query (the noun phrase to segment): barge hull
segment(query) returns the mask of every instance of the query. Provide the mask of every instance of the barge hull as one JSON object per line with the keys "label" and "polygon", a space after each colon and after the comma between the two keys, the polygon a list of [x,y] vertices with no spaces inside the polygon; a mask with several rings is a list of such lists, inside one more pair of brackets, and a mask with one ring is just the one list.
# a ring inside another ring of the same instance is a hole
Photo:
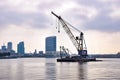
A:
{"label": "barge hull", "polygon": [[57,59],[57,62],[86,62],[93,61],[97,61],[96,58],[92,58],[94,59]]}

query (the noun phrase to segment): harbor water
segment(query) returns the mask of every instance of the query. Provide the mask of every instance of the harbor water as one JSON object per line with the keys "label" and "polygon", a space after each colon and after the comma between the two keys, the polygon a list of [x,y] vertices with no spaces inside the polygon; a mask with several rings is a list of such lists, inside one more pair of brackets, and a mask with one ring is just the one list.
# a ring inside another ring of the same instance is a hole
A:
{"label": "harbor water", "polygon": [[104,61],[94,62],[87,62],[83,63],[73,62],[56,62],[56,59],[54,58],[18,58],[16,59],[0,59],[0,80],[120,80],[120,59],[118,58],[99,58],[103,60]]}

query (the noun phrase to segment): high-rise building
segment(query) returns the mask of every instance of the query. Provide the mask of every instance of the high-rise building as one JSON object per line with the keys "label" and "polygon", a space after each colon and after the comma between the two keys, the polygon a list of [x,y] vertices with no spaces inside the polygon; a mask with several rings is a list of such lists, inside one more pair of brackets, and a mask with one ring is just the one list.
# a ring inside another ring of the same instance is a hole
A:
{"label": "high-rise building", "polygon": [[12,49],[12,42],[8,42],[7,46],[7,50],[11,51]]}
{"label": "high-rise building", "polygon": [[4,43],[1,47],[0,52],[5,53],[3,52],[7,52],[7,49]]}
{"label": "high-rise building", "polygon": [[56,51],[56,36],[49,36],[51,37],[47,37],[46,40],[46,49],[45,47],[46,51],[46,52],[55,51]]}
{"label": "high-rise building", "polygon": [[6,51],[7,49],[5,45],[1,46],[2,51]]}
{"label": "high-rise building", "polygon": [[25,53],[24,42],[22,41],[23,42],[19,42],[19,44],[17,46],[17,53],[20,54],[24,54]]}

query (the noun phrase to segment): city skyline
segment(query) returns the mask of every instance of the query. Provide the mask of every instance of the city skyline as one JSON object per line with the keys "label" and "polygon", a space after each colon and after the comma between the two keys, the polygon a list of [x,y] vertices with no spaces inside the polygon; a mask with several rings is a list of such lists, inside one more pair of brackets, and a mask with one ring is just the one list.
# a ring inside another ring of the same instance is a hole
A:
{"label": "city skyline", "polygon": [[[0,47],[1,53],[3,49],[4,50],[7,52],[9,51],[16,50],[14,51],[19,54],[32,53],[30,52],[36,53],[37,49],[35,49],[35,51],[26,52],[25,49],[26,51],[25,46],[25,45],[24,41],[19,41],[16,46],[13,46],[14,43],[13,43],[9,41],[9,43],[8,41],[6,45],[4,42],[1,46],[0,44],[1,48]],[[47,36],[45,39],[45,45],[44,43],[45,47],[45,48],[46,49],[41,51],[45,51],[46,54],[46,51],[56,51],[56,47],[57,43],[56,45],[57,40],[56,42],[56,36]],[[16,47],[17,50],[13,49],[13,47]],[[26,45],[26,47],[27,47],[27,46]]]}
{"label": "city skyline", "polygon": [[[23,41],[25,42],[26,52],[34,51],[35,49],[40,50],[45,50],[45,37],[50,36],[56,36],[58,37],[57,46],[57,50],[59,50],[59,46],[64,46],[70,49],[73,53],[77,52],[74,46],[71,42],[69,38],[61,27],[61,33],[59,34],[57,33],[56,26],[56,18],[51,15],[51,11],[53,11],[64,19],[75,27],[77,28],[85,34],[85,38],[88,51],[88,55],[90,53],[116,53],[120,51],[120,26],[120,22],[119,24],[120,18],[120,4],[119,6],[120,1],[118,0],[97,0],[88,1],[90,0],[85,1],[81,0],[64,0],[60,1],[52,0],[47,0],[43,1],[39,0],[34,1],[32,0],[11,0],[2,0],[0,4],[0,17],[1,15],[0,22],[0,45],[7,42],[11,41],[15,44],[13,44],[13,49],[17,50],[16,46],[19,41]],[[70,5],[66,5],[66,3],[68,4]]]}

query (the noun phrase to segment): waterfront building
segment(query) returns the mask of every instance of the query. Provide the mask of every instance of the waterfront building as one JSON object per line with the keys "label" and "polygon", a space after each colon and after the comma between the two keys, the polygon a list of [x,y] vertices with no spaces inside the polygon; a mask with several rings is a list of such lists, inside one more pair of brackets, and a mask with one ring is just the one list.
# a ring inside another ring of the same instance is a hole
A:
{"label": "waterfront building", "polygon": [[10,52],[12,54],[16,52],[12,49],[12,42],[8,42],[7,45],[7,52]]}
{"label": "waterfront building", "polygon": [[46,56],[49,57],[54,57],[56,54],[56,36],[49,36],[51,37],[47,37],[45,41],[45,48]]}
{"label": "waterfront building", "polygon": [[39,51],[39,54],[42,55],[43,55],[43,51]]}
{"label": "waterfront building", "polygon": [[7,52],[7,49],[5,45],[4,45],[2,46],[1,47],[1,51],[3,52]]}
{"label": "waterfront building", "polygon": [[8,42],[7,46],[7,50],[10,51],[12,50],[12,42]]}
{"label": "waterfront building", "polygon": [[19,42],[19,44],[17,46],[17,53],[20,54],[24,54],[25,53],[24,42],[22,41],[23,42]]}
{"label": "waterfront building", "polygon": [[4,45],[2,47],[1,45],[1,49],[4,51],[7,50],[6,46]]}
{"label": "waterfront building", "polygon": [[35,49],[34,54],[37,54],[37,49]]}
{"label": "waterfront building", "polygon": [[45,48],[47,53],[47,51],[56,51],[56,36],[49,36],[51,37],[47,37],[46,40],[46,48]]}

